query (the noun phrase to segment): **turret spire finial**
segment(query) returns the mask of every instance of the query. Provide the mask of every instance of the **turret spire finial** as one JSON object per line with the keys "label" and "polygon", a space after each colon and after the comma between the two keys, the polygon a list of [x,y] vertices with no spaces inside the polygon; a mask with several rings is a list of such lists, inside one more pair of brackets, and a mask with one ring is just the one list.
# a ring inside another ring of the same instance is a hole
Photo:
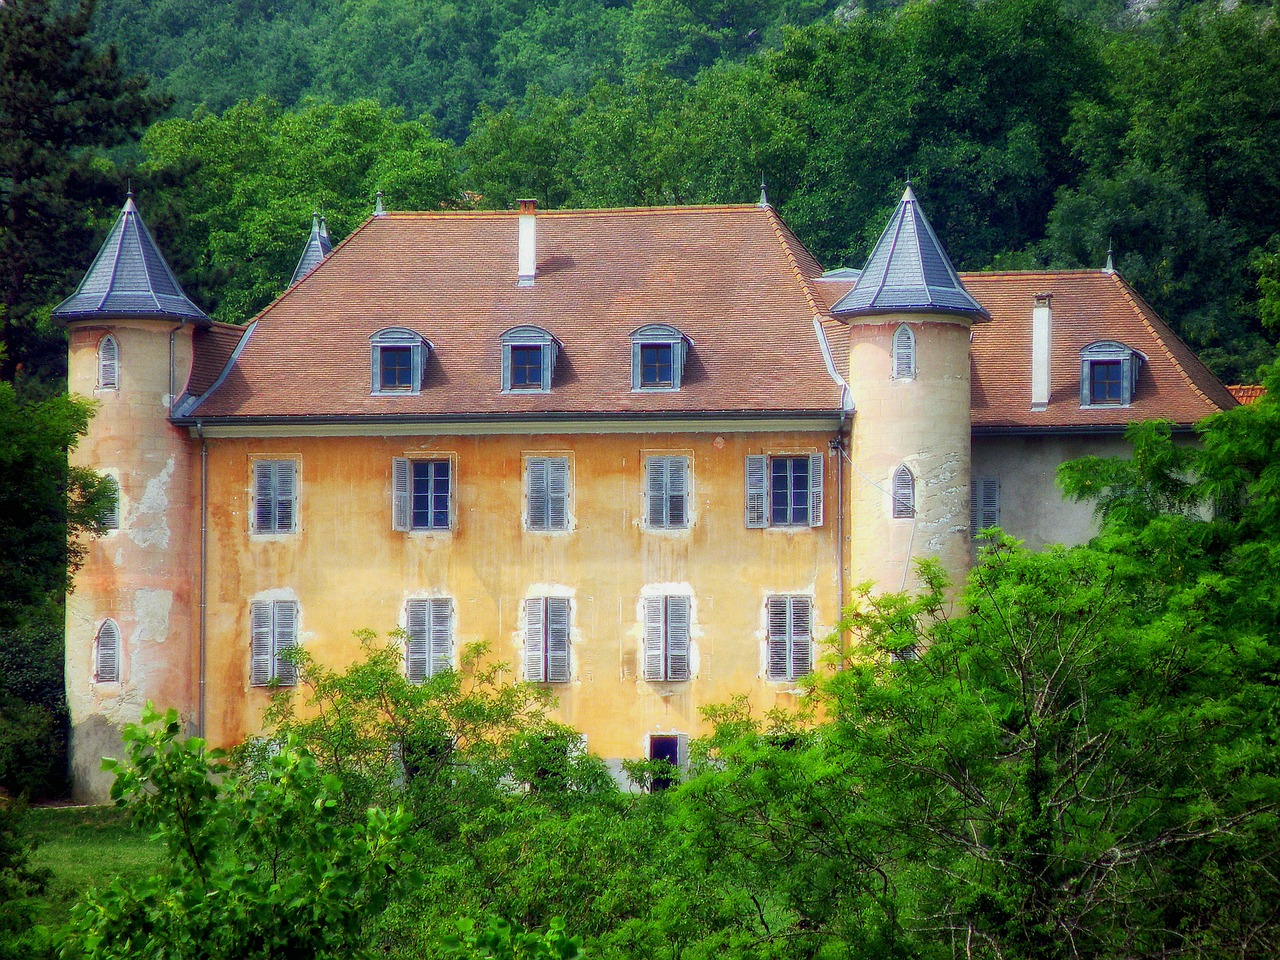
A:
{"label": "turret spire finial", "polygon": [[383,199],[384,194],[382,190],[378,190],[376,193],[376,198],[374,216],[377,217],[382,217],[386,215]]}
{"label": "turret spire finial", "polygon": [[762,171],[761,177],[760,190],[760,197],[758,202],[758,206],[763,207],[767,207],[770,205],[768,200],[764,175]]}
{"label": "turret spire finial", "polygon": [[1115,270],[1113,260],[1113,247],[1111,238],[1109,238],[1106,262],[1104,268],[1104,272],[1110,274],[1114,274]]}

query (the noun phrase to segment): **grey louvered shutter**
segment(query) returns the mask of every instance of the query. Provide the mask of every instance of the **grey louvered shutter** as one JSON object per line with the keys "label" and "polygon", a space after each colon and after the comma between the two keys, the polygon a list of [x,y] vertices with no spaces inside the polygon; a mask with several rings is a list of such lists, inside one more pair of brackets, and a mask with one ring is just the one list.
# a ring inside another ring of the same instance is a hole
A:
{"label": "grey louvered shutter", "polygon": [[979,503],[980,497],[979,491],[980,485],[980,480],[972,479],[970,485],[970,521],[971,535],[981,531]]}
{"label": "grey louvered shutter", "polygon": [[667,482],[666,457],[651,457],[646,460],[646,488],[647,510],[646,525],[652,528],[665,528],[667,524]]}
{"label": "grey louvered shutter", "polygon": [[502,362],[501,389],[504,393],[511,391],[511,378],[512,348],[512,344],[502,344]]}
{"label": "grey louvered shutter", "polygon": [[893,518],[908,518],[915,516],[915,500],[914,477],[906,466],[901,466],[895,473],[892,480]]}
{"label": "grey louvered shutter", "polygon": [[430,601],[430,675],[435,676],[452,668],[452,601],[448,598],[435,598]]}
{"label": "grey louvered shutter", "polygon": [[272,646],[272,629],[273,625],[272,604],[268,602],[253,602],[251,606],[251,659],[250,684],[256,686],[266,685],[270,682],[273,653]]}
{"label": "grey louvered shutter", "polygon": [[809,527],[819,527],[823,525],[824,482],[824,457],[820,454],[812,454],[809,458]]}
{"label": "grey louvered shutter", "polygon": [[542,598],[525,599],[526,628],[525,637],[525,679],[530,682],[541,682],[546,680],[546,601]]}
{"label": "grey louvered shutter", "polygon": [[99,377],[98,386],[102,389],[117,389],[119,384],[118,375],[118,343],[112,335],[106,335],[99,344]]}
{"label": "grey louvered shutter", "polygon": [[646,597],[644,601],[644,679],[653,681],[665,679],[664,664],[664,606],[662,597]]}
{"label": "grey louvered shutter", "polygon": [[541,349],[541,390],[550,392],[554,368],[558,353],[558,347],[556,341],[552,341],[543,345]]}
{"label": "grey louvered shutter", "polygon": [[1132,353],[1121,359],[1121,404],[1126,405],[1131,404],[1135,377],[1135,366]]}
{"label": "grey louvered shutter", "polygon": [[683,596],[671,596],[666,599],[667,679],[675,681],[689,679],[690,598]]}
{"label": "grey louvered shutter", "polygon": [[295,528],[295,508],[297,491],[296,474],[297,465],[294,460],[278,461],[275,465],[276,504],[275,531],[280,532],[293,532]]}
{"label": "grey louvered shutter", "polygon": [[274,527],[274,473],[272,461],[259,460],[254,462],[254,529],[258,532],[270,532]]}
{"label": "grey louvered shutter", "polygon": [[1080,401],[1082,408],[1091,405],[1092,401],[1092,386],[1091,381],[1092,365],[1090,361],[1086,359],[1081,361],[1081,368]]}
{"label": "grey louvered shutter", "polygon": [[547,598],[546,605],[547,680],[554,682],[567,682],[570,678],[570,602],[568,598]]}
{"label": "grey louvered shutter", "polygon": [[409,531],[411,523],[410,466],[410,461],[405,458],[393,458],[392,506],[393,510],[393,531]]}
{"label": "grey louvered shutter", "polygon": [[641,363],[641,355],[642,345],[636,341],[632,341],[632,390],[639,390],[642,386]]}
{"label": "grey louvered shutter", "polygon": [[529,530],[547,530],[548,505],[547,500],[547,459],[538,457],[530,457],[527,462],[527,521]]}
{"label": "grey louvered shutter", "polygon": [[294,663],[280,657],[281,652],[293,649],[297,644],[297,604],[290,601],[279,601],[274,604],[274,643],[275,675],[280,685],[294,685],[297,681],[297,669]]}
{"label": "grey louvered shutter", "polygon": [[981,478],[980,485],[978,508],[979,516],[979,528],[984,529],[1000,525],[1000,483],[998,478]]}
{"label": "grey louvered shutter", "polygon": [[904,324],[899,326],[895,334],[893,343],[894,379],[912,379],[915,375],[915,342],[913,334],[909,327]]}
{"label": "grey louvered shutter", "polygon": [[428,675],[429,659],[429,613],[431,601],[423,599],[410,599],[406,606],[406,678],[411,683],[422,683]]}
{"label": "grey louvered shutter", "polygon": [[667,459],[667,526],[674,529],[684,528],[688,525],[687,510],[688,488],[688,459],[684,457],[672,457]]}
{"label": "grey louvered shutter", "polygon": [[117,682],[119,678],[119,658],[121,642],[119,629],[113,620],[106,620],[99,630],[95,653],[95,679],[99,682]]}
{"label": "grey louvered shutter", "polygon": [[808,675],[812,669],[812,641],[811,602],[808,597],[795,596],[790,599],[790,677],[796,678]]}
{"label": "grey louvered shutter", "polygon": [[566,458],[551,458],[546,461],[547,481],[547,529],[563,530],[568,528],[568,514],[569,480],[568,462]]}
{"label": "grey louvered shutter", "polygon": [[788,604],[786,596],[772,596],[767,599],[767,677],[772,680],[787,679],[788,659]]}
{"label": "grey louvered shutter", "polygon": [[106,476],[104,480],[104,487],[109,497],[108,507],[102,518],[102,528],[108,530],[118,529],[120,524],[120,486],[114,477]]}
{"label": "grey louvered shutter", "polygon": [[767,524],[767,458],[762,455],[751,455],[746,458],[745,473],[745,523],[748,528],[764,528]]}

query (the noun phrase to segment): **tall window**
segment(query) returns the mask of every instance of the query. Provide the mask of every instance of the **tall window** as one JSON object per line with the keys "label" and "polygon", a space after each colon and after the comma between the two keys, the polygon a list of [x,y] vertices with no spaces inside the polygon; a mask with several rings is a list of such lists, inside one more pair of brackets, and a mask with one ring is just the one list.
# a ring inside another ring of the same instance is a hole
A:
{"label": "tall window", "polygon": [[280,685],[294,685],[297,681],[296,665],[281,655],[287,650],[294,648],[297,644],[298,604],[293,601],[254,601],[251,605],[251,656],[250,685],[265,686],[274,682]]}
{"label": "tall window", "polygon": [[680,773],[688,768],[688,736],[684,734],[652,734],[649,738],[648,758],[653,761],[663,761],[671,767],[670,774],[655,773],[650,783],[650,792],[661,792],[674,786],[679,780]]}
{"label": "tall window", "polygon": [[911,471],[904,465],[895,470],[892,480],[892,517],[897,518],[909,518],[914,517],[916,512],[915,479]]}
{"label": "tall window", "polygon": [[531,682],[564,682],[570,680],[570,602],[568,598],[546,597],[525,599],[525,679]]}
{"label": "tall window", "polygon": [[294,460],[259,460],[254,462],[254,497],[253,530],[259,533],[291,533],[296,531],[297,465]]}
{"label": "tall window", "polygon": [[409,599],[406,606],[406,677],[412,683],[419,683],[452,668],[453,626],[452,600],[448,598]]}
{"label": "tall window", "polygon": [[971,534],[999,525],[1000,521],[1000,483],[998,478],[983,477],[971,479]]}
{"label": "tall window", "polygon": [[417,394],[421,389],[423,370],[430,346],[419,334],[404,328],[387,328],[373,335],[371,339],[372,394]]}
{"label": "tall window", "polygon": [[553,457],[531,456],[526,459],[526,513],[527,529],[533,531],[548,531],[567,530],[569,526],[569,466],[567,457]]}
{"label": "tall window", "polygon": [[823,456],[818,454],[799,456],[750,456],[746,458],[746,523],[747,527],[786,526],[806,526],[817,527],[823,525]]}
{"label": "tall window", "polygon": [[114,620],[108,619],[101,626],[95,639],[94,650],[94,681],[101,683],[113,683],[119,681],[121,637],[119,629]]}
{"label": "tall window", "polygon": [[98,347],[98,377],[97,388],[102,389],[118,389],[119,381],[118,344],[113,335],[106,335],[100,341]]}
{"label": "tall window", "polygon": [[511,329],[502,335],[503,366],[502,371],[502,388],[504,392],[547,392],[551,390],[555,363],[559,349],[559,342],[547,331],[533,325],[523,325]]}
{"label": "tall window", "polygon": [[118,530],[120,525],[120,488],[118,482],[114,477],[104,475],[104,490],[109,499],[107,509],[103,516],[101,525],[103,530]]}
{"label": "tall window", "polygon": [[425,460],[412,460],[405,458],[393,458],[393,529],[398,531],[421,530],[447,530],[452,528],[453,510],[452,462],[447,459]]}
{"label": "tall window", "polygon": [[902,324],[896,330],[893,341],[893,379],[913,379],[915,375],[915,335],[908,325]]}
{"label": "tall window", "polygon": [[653,529],[684,529],[688,527],[688,493],[689,459],[683,456],[650,456],[645,461],[646,526]]}
{"label": "tall window", "polygon": [[651,324],[640,328],[632,333],[632,390],[677,390],[681,387],[689,342],[676,328],[665,324]]}
{"label": "tall window", "polygon": [[770,680],[792,680],[809,674],[812,669],[812,649],[811,598],[801,595],[778,595],[767,598],[767,675]]}
{"label": "tall window", "polygon": [[644,679],[654,681],[681,681],[689,679],[691,598],[686,595],[648,596],[644,600]]}

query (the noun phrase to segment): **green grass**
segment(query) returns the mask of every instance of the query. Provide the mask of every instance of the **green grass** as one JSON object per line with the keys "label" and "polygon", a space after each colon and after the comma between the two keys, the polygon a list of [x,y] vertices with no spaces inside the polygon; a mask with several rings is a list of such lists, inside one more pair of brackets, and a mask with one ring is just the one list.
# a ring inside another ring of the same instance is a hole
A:
{"label": "green grass", "polygon": [[32,858],[32,865],[49,869],[54,874],[35,922],[57,926],[69,919],[71,906],[86,889],[108,885],[113,879],[140,880],[159,870],[165,858],[164,846],[148,839],[146,834],[130,826],[127,812],[113,807],[47,807],[30,809],[22,828],[37,840],[38,845]]}

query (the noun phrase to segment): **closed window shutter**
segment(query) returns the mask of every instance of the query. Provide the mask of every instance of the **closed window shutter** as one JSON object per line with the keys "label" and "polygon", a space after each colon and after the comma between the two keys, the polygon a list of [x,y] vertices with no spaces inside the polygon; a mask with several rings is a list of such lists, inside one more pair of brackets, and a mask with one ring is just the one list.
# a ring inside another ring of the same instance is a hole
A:
{"label": "closed window shutter", "polygon": [[667,679],[675,681],[689,679],[689,669],[690,599],[683,596],[671,596],[666,599],[667,611],[666,633],[667,647]]}
{"label": "closed window shutter", "polygon": [[646,460],[647,526],[654,528],[665,528],[668,524],[666,507],[667,503],[667,458],[659,457],[651,457]]}
{"label": "closed window shutter", "polygon": [[753,455],[746,458],[745,477],[745,492],[746,496],[745,513],[745,523],[748,528],[762,528],[766,526],[767,483],[766,478],[767,458],[762,455]]}
{"label": "closed window shutter", "polygon": [[430,675],[435,676],[452,668],[452,601],[447,598],[438,598],[430,600],[430,648],[431,666]]}
{"label": "closed window shutter", "polygon": [[120,632],[114,621],[106,620],[98,632],[95,654],[95,679],[99,682],[118,682],[119,675]]}
{"label": "closed window shutter", "polygon": [[563,530],[568,528],[568,498],[569,492],[568,461],[564,457],[547,460],[547,528],[554,530]]}
{"label": "closed window shutter", "polygon": [[914,355],[915,340],[912,331],[905,325],[900,325],[894,336],[894,379],[911,379],[915,376]]}
{"label": "closed window shutter", "polygon": [[907,518],[915,516],[915,501],[914,478],[909,469],[902,465],[894,474],[892,485],[893,508],[892,515],[896,518]]}
{"label": "closed window shutter", "polygon": [[980,481],[976,479],[972,479],[970,485],[970,521],[971,533],[976,533],[982,529],[980,525],[979,493]]}
{"label": "closed window shutter", "polygon": [[647,597],[644,601],[644,679],[649,680],[664,680],[664,652],[663,633],[664,605],[662,597]]}
{"label": "closed window shutter", "polygon": [[673,457],[668,459],[667,525],[671,528],[682,528],[687,527],[688,459],[684,457]]}
{"label": "closed window shutter", "polygon": [[525,641],[525,679],[530,682],[541,682],[546,680],[545,625],[546,601],[541,598],[525,599],[526,628]]}
{"label": "closed window shutter", "polygon": [[294,648],[297,642],[296,635],[297,604],[289,601],[279,601],[274,604],[275,676],[281,685],[294,685],[297,681],[297,669],[295,664],[280,657],[281,652]]}
{"label": "closed window shutter", "polygon": [[99,379],[98,386],[102,389],[118,389],[118,346],[114,337],[108,335],[102,339],[99,345]]}
{"label": "closed window shutter", "polygon": [[254,530],[260,532],[268,532],[274,529],[274,476],[273,463],[269,461],[255,461],[254,466]]}
{"label": "closed window shutter", "polygon": [[810,674],[812,667],[812,641],[811,602],[808,597],[797,596],[790,598],[791,623],[790,628],[790,677],[796,678]]}
{"label": "closed window shutter", "polygon": [[406,678],[411,683],[422,683],[428,675],[429,659],[429,615],[430,601],[423,599],[412,599],[407,602],[406,613]]}
{"label": "closed window shutter", "polygon": [[410,461],[405,458],[393,458],[393,486],[392,495],[393,517],[393,531],[409,531],[411,521],[410,470]]}
{"label": "closed window shutter", "polygon": [[548,507],[547,502],[547,461],[543,458],[529,458],[527,465],[527,496],[528,530],[547,530]]}
{"label": "closed window shutter", "polygon": [[979,511],[979,530],[1000,525],[1000,483],[998,478],[982,478],[980,482]]}
{"label": "closed window shutter", "polygon": [[782,596],[772,596],[767,600],[767,675],[769,679],[778,680],[787,679],[788,662],[789,658],[787,641],[788,633],[788,607],[787,598]]}
{"label": "closed window shutter", "polygon": [[819,527],[823,525],[824,476],[824,457],[820,454],[814,454],[809,456],[809,527]]}
{"label": "closed window shutter", "polygon": [[104,478],[104,487],[109,497],[109,504],[102,518],[102,528],[108,530],[118,529],[120,524],[120,490],[118,482],[112,477],[108,476]]}
{"label": "closed window shutter", "polygon": [[296,463],[292,461],[280,461],[275,464],[276,476],[276,516],[274,529],[278,532],[292,532],[295,527],[296,481]]}
{"label": "closed window shutter", "polygon": [[570,679],[570,657],[569,652],[570,630],[570,601],[566,598],[547,598],[546,606],[547,681],[566,682]]}
{"label": "closed window shutter", "polygon": [[251,606],[251,660],[250,683],[255,686],[267,685],[272,678],[272,629],[273,623],[272,606],[271,602],[253,602]]}

